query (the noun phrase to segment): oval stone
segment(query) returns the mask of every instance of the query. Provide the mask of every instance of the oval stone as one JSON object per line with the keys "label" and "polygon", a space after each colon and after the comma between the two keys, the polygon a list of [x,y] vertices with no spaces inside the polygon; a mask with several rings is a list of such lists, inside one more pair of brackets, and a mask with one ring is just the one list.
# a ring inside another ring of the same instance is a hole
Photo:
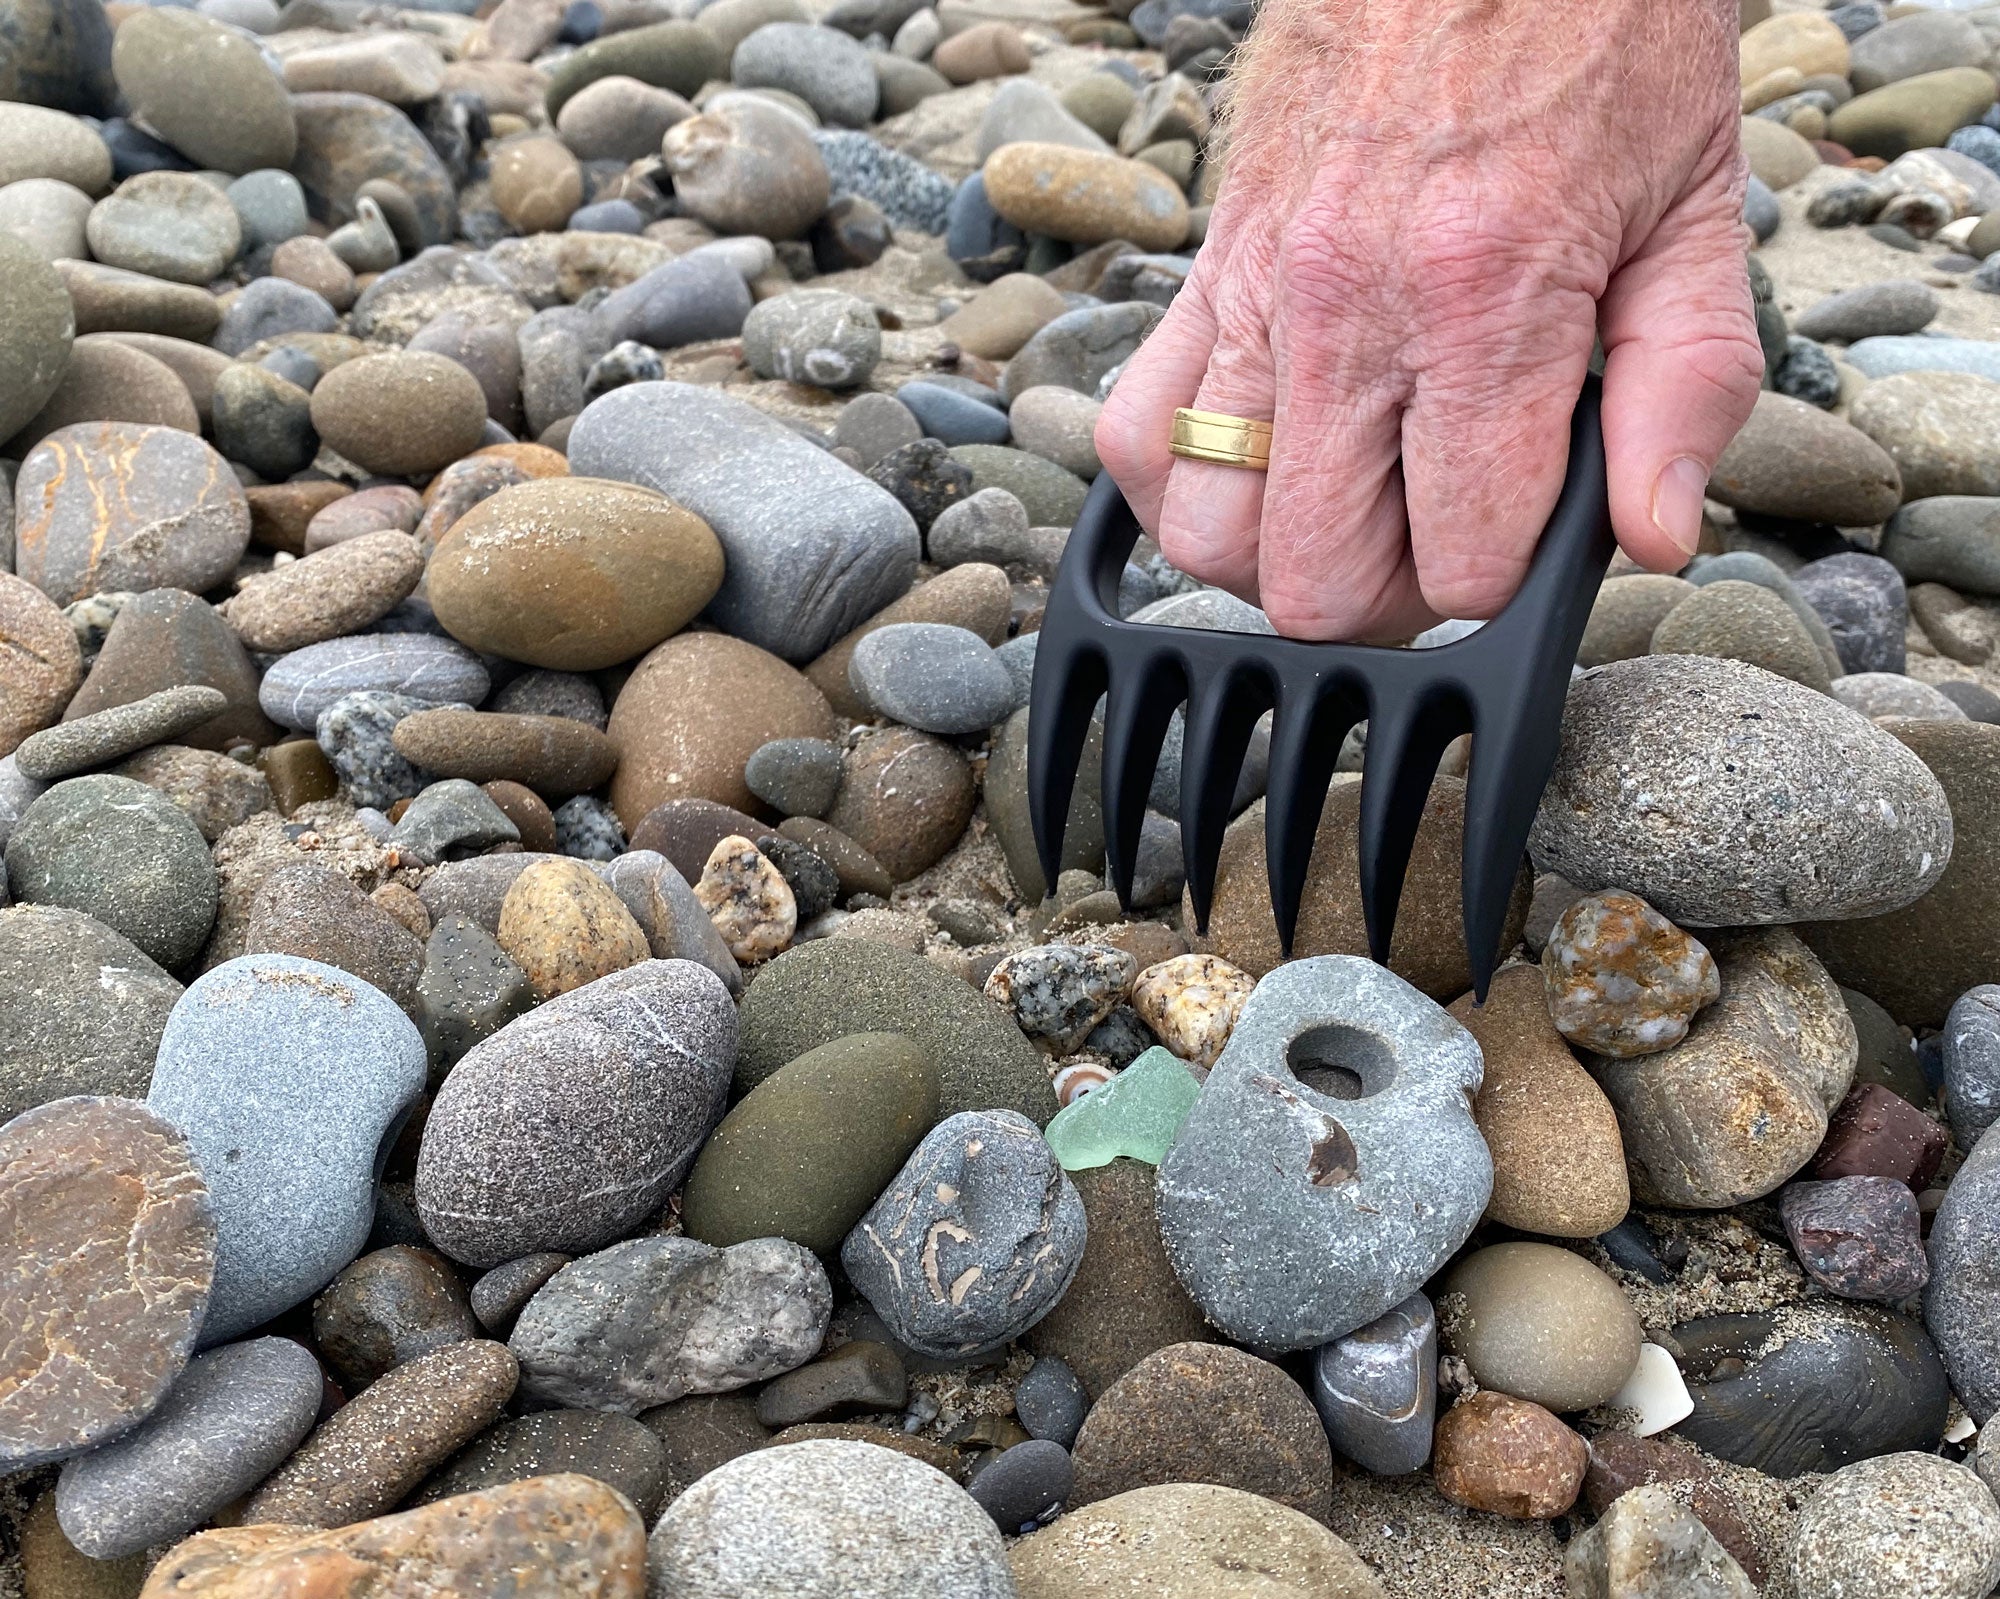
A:
{"label": "oval stone", "polygon": [[190,10],[150,7],[122,20],[114,37],[112,71],[136,114],[193,162],[233,174],[291,166],[296,147],[296,127],[287,91],[255,41],[239,30]]}
{"label": "oval stone", "polygon": [[78,1097],[32,1109],[0,1128],[0,1229],[8,1239],[9,1268],[0,1278],[0,1325],[9,1329],[0,1361],[0,1469],[10,1474],[63,1458],[124,1432],[156,1408],[186,1364],[208,1303],[216,1267],[216,1214],[186,1138],[167,1120],[133,1099]]}
{"label": "oval stone", "polygon": [[1633,891],[1679,925],[1718,926],[1872,917],[1908,904],[1937,884],[1952,856],[1952,818],[1941,786],[1915,755],[1858,713],[1826,696],[1742,662],[1707,657],[1652,656],[1609,664],[1586,673],[1570,687],[1561,750],[1529,841],[1535,863],[1586,891],[1612,887]]}
{"label": "oval stone", "polygon": [[407,351],[346,361],[327,374],[312,391],[311,420],[326,445],[372,473],[401,476],[433,472],[476,450],[483,439],[487,413],[485,395],[473,373],[446,356],[427,351]]}
{"label": "oval stone", "polygon": [[1175,250],[1188,236],[1187,200],[1171,180],[1146,163],[1058,144],[1014,143],[996,150],[982,169],[987,198],[1003,218],[1026,231],[1088,246],[1116,239],[1128,240],[1144,251]]}
{"label": "oval stone", "polygon": [[285,727],[312,733],[320,715],[340,698],[357,691],[392,693],[438,705],[481,703],[489,691],[489,676],[477,656],[453,640],[417,633],[360,634],[333,639],[287,654],[268,668],[258,689],[259,704],[267,715]]}
{"label": "oval stone", "polygon": [[[63,379],[73,342],[77,320],[62,277],[28,241],[0,232],[0,319],[0,367],[9,375],[5,394],[0,396],[0,439],[9,438],[40,411]],[[5,124],[0,122],[0,138],[4,138]]]}
{"label": "oval stone", "polygon": [[426,1054],[415,1024],[381,991],[329,965],[288,955],[253,954],[225,962],[192,984],[167,1021],[147,1102],[185,1131],[215,1198],[218,1224],[216,1287],[201,1334],[208,1345],[223,1342],[294,1306],[324,1286],[360,1251],[374,1222],[377,1181],[402,1120],[425,1084]]}
{"label": "oval stone", "polygon": [[416,1176],[416,1204],[427,1233],[445,1251],[468,1264],[490,1266],[540,1249],[582,1254],[621,1236],[655,1213],[679,1183],[722,1107],[735,1061],[736,1011],[725,984],[705,967],[679,960],[643,962],[550,1001],[467,1052],[440,1089],[425,1127]]}
{"label": "oval stone", "polygon": [[199,594],[223,582],[248,547],[251,523],[248,503],[226,460],[197,436],[173,427],[121,422],[87,422],[59,428],[36,445],[22,462],[15,488],[15,570],[62,606],[104,591],[176,588]]}
{"label": "oval stone", "polygon": [[440,541],[427,569],[426,590],[441,625],[472,648],[545,668],[582,672],[612,666],[640,655],[684,627],[712,600],[723,579],[723,549],[704,521],[664,497],[630,483],[560,476],[504,488],[459,518]]}

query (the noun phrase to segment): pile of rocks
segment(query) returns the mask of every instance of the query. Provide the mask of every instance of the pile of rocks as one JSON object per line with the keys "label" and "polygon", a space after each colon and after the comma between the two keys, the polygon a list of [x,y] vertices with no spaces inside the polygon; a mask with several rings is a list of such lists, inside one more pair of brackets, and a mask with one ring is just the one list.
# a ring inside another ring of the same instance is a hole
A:
{"label": "pile of rocks", "polygon": [[[1992,16],[1851,6],[1746,19],[1742,66],[1767,393],[1715,473],[1701,553],[1677,576],[1614,567],[1595,608],[1490,997],[1475,1006],[1458,922],[1466,751],[1447,753],[1419,829],[1388,969],[1368,963],[1355,862],[1364,732],[1342,754],[1287,962],[1264,878],[1265,740],[1245,758],[1205,933],[1184,898],[1176,722],[1144,813],[1133,906],[1108,891],[1093,738],[1054,883],[1035,860],[1026,801],[1027,695],[1046,586],[1092,479],[1098,406],[1190,270],[1224,161],[1214,117],[1244,1],[508,0],[401,10],[348,0],[0,0],[0,1430],[0,1588],[42,1596],[468,1593],[1074,1599],[1108,1593],[1309,1595],[1988,1595],[1999,1573],[2000,1238],[2000,297],[2000,139]],[[1124,613],[1166,625],[1267,629],[1254,608],[1177,573],[1143,541],[1120,585]]]}

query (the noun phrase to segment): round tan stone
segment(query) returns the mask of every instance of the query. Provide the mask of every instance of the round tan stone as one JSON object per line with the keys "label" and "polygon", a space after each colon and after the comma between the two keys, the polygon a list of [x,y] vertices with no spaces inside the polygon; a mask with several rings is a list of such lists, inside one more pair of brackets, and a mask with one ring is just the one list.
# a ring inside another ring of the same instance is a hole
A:
{"label": "round tan stone", "polygon": [[932,53],[931,65],[953,84],[962,85],[990,78],[1022,73],[1029,70],[1031,59],[1026,42],[1018,30],[1005,22],[984,22],[967,28],[942,41]]}
{"label": "round tan stone", "polygon": [[1310,1517],[1257,1494],[1212,1484],[1175,1483],[1134,1489],[1066,1512],[1054,1524],[1015,1543],[1008,1554],[1021,1599],[1223,1599],[1385,1599],[1385,1589],[1349,1545]]}
{"label": "round tan stone", "polygon": [[1803,11],[1769,17],[1744,32],[1740,41],[1740,82],[1746,87],[1783,68],[1792,68],[1805,77],[1826,74],[1846,76],[1850,62],[1850,44],[1844,32],[1821,12]]}
{"label": "round tan stone", "polygon": [[488,413],[484,393],[470,371],[444,356],[427,352],[400,352],[349,360],[328,373],[312,392],[311,419],[324,444],[369,472],[400,476],[433,472],[479,447]]}
{"label": "round tan stone", "polygon": [[502,903],[497,943],[525,972],[538,998],[545,1000],[650,958],[646,936],[614,891],[583,862],[564,858],[536,863],[518,877]]}
{"label": "round tan stone", "polygon": [[494,204],[505,219],[524,234],[560,230],[581,203],[584,186],[582,169],[575,155],[558,139],[544,134],[505,141],[493,152],[491,190]]}
{"label": "round tan stone", "polygon": [[12,574],[0,573],[0,757],[9,753],[27,736],[55,723],[83,679],[83,661],[74,630],[60,609],[34,585]]}
{"label": "round tan stone", "polygon": [[8,1240],[8,1269],[0,1274],[0,1326],[8,1330],[0,1351],[0,1472],[11,1473],[62,1458],[123,1432],[152,1412],[191,1356],[215,1273],[216,1226],[212,1202],[183,1134],[139,1101],[85,1096],[59,1100],[26,1111],[0,1129],[0,1232]]}
{"label": "round tan stone", "polygon": [[391,735],[398,754],[437,776],[462,778],[481,783],[505,780],[519,783],[557,801],[600,787],[618,764],[618,749],[612,740],[589,725],[568,717],[522,713],[478,712],[442,706],[405,716]]}
{"label": "round tan stone", "polygon": [[1432,1468],[1437,1487],[1445,1497],[1470,1508],[1522,1520],[1551,1519],[1574,1504],[1589,1460],[1585,1440],[1542,1406],[1491,1391],[1482,1391],[1460,1402],[1439,1421],[1435,1436]]}
{"label": "round tan stone", "polygon": [[1638,1316],[1622,1290],[1601,1270],[1566,1248],[1530,1242],[1495,1244],[1465,1257],[1445,1278],[1438,1299],[1441,1348],[1465,1359],[1479,1385],[1562,1412],[1583,1410],[1610,1400],[1637,1366],[1642,1338]]}
{"label": "round tan stone", "polygon": [[458,518],[440,541],[428,567],[426,589],[434,611],[446,630],[473,649],[556,670],[591,671],[630,660],[679,631],[712,600],[724,577],[722,545],[704,521],[663,496],[637,486],[598,479],[565,476],[543,478],[503,489]]}
{"label": "round tan stone", "polygon": [[1474,1117],[1493,1157],[1494,1179],[1486,1219],[1521,1230],[1556,1237],[1593,1237],[1615,1226],[1629,1210],[1630,1192],[1619,1128],[1609,1099],[1576,1060],[1549,1017],[1540,968],[1520,963],[1497,972],[1484,1007],[1475,1006],[1469,993],[1448,1008],[1479,1044],[1486,1064],[1483,1083],[1474,1103]]}
{"label": "round tan stone", "polygon": [[1002,362],[1012,357],[1042,327],[1070,309],[1063,297],[1045,278],[1033,273],[1010,273],[995,280],[940,324],[938,331],[970,354]]}
{"label": "round tan stone", "polygon": [[1148,251],[1174,250],[1185,241],[1188,225],[1188,205],[1181,191],[1151,165],[1117,156],[1054,144],[1018,143],[1002,146],[986,162],[983,173],[988,200],[1004,218],[1027,231],[1089,246],[1123,238]]}
{"label": "round tan stone", "polygon": [[836,740],[841,734],[824,696],[792,666],[749,643],[720,633],[693,633],[671,638],[648,653],[634,669],[611,710],[607,731],[622,753],[610,793],[611,802],[628,831],[665,800],[688,797],[708,799],[746,811],[757,805],[743,778],[744,765],[757,748],[773,739],[795,737]]}

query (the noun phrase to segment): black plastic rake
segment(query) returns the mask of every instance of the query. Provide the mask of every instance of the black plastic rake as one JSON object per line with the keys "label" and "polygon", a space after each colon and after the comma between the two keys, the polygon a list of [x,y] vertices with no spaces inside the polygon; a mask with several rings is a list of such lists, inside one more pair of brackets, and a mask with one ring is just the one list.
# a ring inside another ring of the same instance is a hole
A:
{"label": "black plastic rake", "polygon": [[1075,526],[1050,592],[1038,641],[1030,713],[1028,786],[1033,829],[1046,881],[1055,882],[1075,776],[1098,701],[1105,698],[1102,797],[1110,880],[1128,907],[1145,801],[1173,712],[1186,703],[1179,822],[1187,883],[1198,926],[1205,931],[1230,802],[1254,726],[1265,711],[1275,711],[1266,799],[1267,862],[1274,918],[1289,956],[1322,807],[1345,735],[1365,719],[1367,735],[1359,824],[1359,879],[1371,955],[1385,965],[1415,834],[1440,758],[1453,737],[1473,734],[1463,844],[1462,919],[1475,993],[1483,1003],[1528,832],[1555,759],[1572,663],[1614,546],[1609,517],[1597,378],[1589,378],[1574,413],[1567,479],[1520,589],[1497,618],[1455,643],[1422,650],[1302,642],[1271,636],[1132,623],[1117,616],[1119,578],[1141,529],[1109,474],[1100,475]]}

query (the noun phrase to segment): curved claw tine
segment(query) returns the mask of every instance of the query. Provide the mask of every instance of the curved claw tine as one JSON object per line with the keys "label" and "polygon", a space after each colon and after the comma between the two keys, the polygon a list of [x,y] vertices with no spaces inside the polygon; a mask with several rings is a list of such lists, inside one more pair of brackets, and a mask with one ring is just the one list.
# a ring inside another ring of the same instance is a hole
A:
{"label": "curved claw tine", "polygon": [[1228,678],[1195,687],[1187,708],[1182,758],[1181,831],[1186,882],[1198,930],[1205,933],[1223,834],[1230,820],[1230,808],[1251,734],[1265,705],[1254,701],[1241,684]]}
{"label": "curved claw tine", "polygon": [[1359,715],[1332,697],[1316,697],[1302,689],[1285,697],[1278,708],[1271,744],[1265,820],[1267,868],[1272,904],[1283,952],[1289,958],[1319,822],[1343,740]]}
{"label": "curved claw tine", "polygon": [[1037,650],[1029,716],[1027,783],[1030,819],[1045,883],[1052,887],[1058,875],[1067,820],[1078,769],[1096,701],[1104,691],[1106,670],[1102,657],[1095,650],[1084,650],[1045,639]]}
{"label": "curved claw tine", "polygon": [[1180,669],[1169,660],[1162,658],[1122,666],[1109,687],[1103,743],[1103,808],[1109,876],[1122,904],[1129,908],[1139,839],[1147,800],[1171,713],[1187,693]]}
{"label": "curved claw tine", "polygon": [[1441,754],[1450,737],[1435,709],[1405,700],[1371,706],[1359,820],[1359,882],[1371,956],[1386,967],[1402,888],[1414,842]]}
{"label": "curved claw tine", "polygon": [[1499,944],[1547,771],[1516,755],[1506,737],[1495,730],[1476,732],[1467,782],[1466,819],[1462,859],[1462,919],[1476,1002],[1483,1005],[1500,952]]}

